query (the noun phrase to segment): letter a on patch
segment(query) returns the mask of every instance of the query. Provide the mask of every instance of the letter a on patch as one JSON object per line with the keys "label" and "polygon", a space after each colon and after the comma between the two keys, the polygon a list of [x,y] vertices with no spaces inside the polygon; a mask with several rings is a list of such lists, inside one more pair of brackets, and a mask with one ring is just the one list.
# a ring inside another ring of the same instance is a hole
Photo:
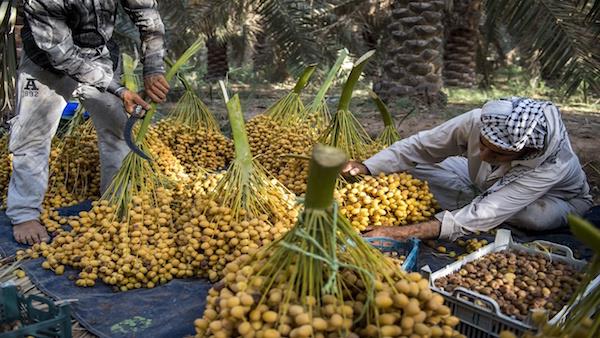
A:
{"label": "letter a on patch", "polygon": [[28,78],[26,83],[25,90],[33,90],[37,91],[38,89],[38,88],[35,83],[35,79],[29,78]]}

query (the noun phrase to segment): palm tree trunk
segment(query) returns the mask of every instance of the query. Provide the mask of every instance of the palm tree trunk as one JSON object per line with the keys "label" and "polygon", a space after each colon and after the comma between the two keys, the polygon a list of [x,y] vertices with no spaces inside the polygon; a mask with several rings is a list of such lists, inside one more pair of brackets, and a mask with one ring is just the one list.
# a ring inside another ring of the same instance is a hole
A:
{"label": "palm tree trunk", "polygon": [[450,86],[467,88],[475,86],[477,82],[476,74],[477,52],[479,44],[479,22],[481,15],[481,0],[456,0],[454,3],[454,13],[447,23],[446,30],[447,28],[446,42],[444,48],[444,66],[443,73],[445,85]]}
{"label": "palm tree trunk", "polygon": [[212,83],[224,78],[229,71],[228,55],[227,54],[228,47],[226,41],[219,41],[215,36],[208,38],[206,43],[207,51],[207,72],[205,76],[205,80],[210,83]]}
{"label": "palm tree trunk", "polygon": [[434,0],[395,0],[392,4],[392,22],[390,26],[390,46],[386,48],[380,81],[374,85],[375,91],[385,99],[395,98],[399,96],[414,97],[422,97],[430,104],[440,102],[442,85],[442,53],[444,1]]}

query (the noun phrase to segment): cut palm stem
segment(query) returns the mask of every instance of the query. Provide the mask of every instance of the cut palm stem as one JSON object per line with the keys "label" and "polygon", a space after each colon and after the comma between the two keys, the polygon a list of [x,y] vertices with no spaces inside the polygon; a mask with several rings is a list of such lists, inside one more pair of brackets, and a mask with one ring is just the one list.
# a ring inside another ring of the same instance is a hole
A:
{"label": "cut palm stem", "polygon": [[339,55],[336,61],[329,71],[325,80],[320,87],[311,105],[307,107],[306,118],[310,118],[314,119],[314,123],[317,130],[322,131],[328,125],[331,120],[331,115],[327,104],[325,100],[325,97],[334,80],[341,68],[348,55],[348,50],[345,48],[339,51]]}
{"label": "cut palm stem", "polygon": [[343,152],[332,147],[317,144],[312,153],[306,198],[304,202],[305,208],[295,227],[280,239],[251,255],[242,256],[225,268],[225,278],[210,291],[203,319],[196,320],[197,337],[233,337],[244,336],[254,327],[268,327],[266,335],[304,338],[322,336],[351,337],[398,337],[404,332],[401,323],[420,323],[419,332],[426,336],[433,330],[437,332],[434,336],[441,335],[443,325],[449,336],[458,334],[450,328],[458,323],[458,319],[449,315],[449,308],[444,306],[442,296],[433,294],[429,289],[428,282],[417,273],[408,274],[398,269],[392,261],[366,243],[352,228],[346,219],[339,215],[333,197],[333,193],[339,173],[347,158]]}
{"label": "cut palm stem", "polygon": [[[156,164],[141,158],[137,154],[130,152],[123,160],[120,170],[114,178],[106,192],[103,194],[102,199],[108,200],[110,205],[116,208],[115,216],[123,218],[127,218],[131,201],[133,197],[143,194],[154,197],[155,195],[154,191],[160,184],[160,180],[158,168]],[[136,142],[140,148],[146,153],[150,153],[150,148],[146,135],[151,122],[157,108],[157,104],[153,102],[150,109],[145,115],[136,137]],[[177,61],[169,70],[165,76],[166,80],[169,81],[177,74],[177,72],[203,45],[202,38],[198,38],[182,55]],[[134,70],[132,66],[124,68],[125,78],[132,78]],[[129,85],[134,86],[136,82],[130,81]],[[151,203],[156,205],[156,200],[152,199]],[[137,88],[127,88],[134,91]]]}
{"label": "cut palm stem", "polygon": [[297,82],[293,90],[285,96],[269,107],[265,113],[269,117],[285,126],[292,125],[304,120],[305,108],[301,100],[300,95],[302,91],[306,86],[316,68],[316,64],[306,67]]}
{"label": "cut palm stem", "polygon": [[[298,213],[294,196],[278,181],[271,178],[258,162],[253,158],[246,133],[241,106],[238,94],[227,100],[228,95],[224,91],[235,148],[235,156],[228,169],[223,173],[216,176],[214,187],[194,198],[192,216],[197,218],[200,225],[205,228],[206,237],[199,253],[208,259],[202,263],[208,278],[214,281],[223,276],[223,267],[241,254],[251,252],[262,246],[270,243],[288,231],[294,223]],[[219,246],[217,251],[211,245]]]}
{"label": "cut palm stem", "polygon": [[234,143],[234,159],[224,176],[219,182],[213,194],[213,200],[219,200],[221,204],[226,205],[234,211],[236,217],[240,216],[238,212],[242,210],[246,213],[254,215],[264,214],[275,217],[274,210],[281,210],[282,201],[272,195],[279,192],[289,193],[285,187],[275,180],[270,179],[269,175],[259,163],[253,159],[245,127],[244,119],[238,94],[226,102]]}
{"label": "cut palm stem", "polygon": [[372,91],[369,92],[371,98],[378,108],[384,123],[384,129],[375,141],[379,147],[387,147],[401,139],[401,137],[397,130],[396,126],[394,124],[393,119],[391,113],[388,108],[378,95]]}
{"label": "cut palm stem", "polygon": [[[170,82],[184,64],[200,50],[203,45],[203,38],[198,38],[180,57],[173,65],[168,71],[165,76],[166,80]],[[143,120],[137,135],[136,140],[139,144],[145,136],[152,121],[154,114],[156,113],[157,105],[155,102],[152,102],[150,110],[146,112]]]}
{"label": "cut palm stem", "polygon": [[369,154],[369,146],[372,142],[369,136],[355,116],[350,112],[350,103],[355,86],[359,79],[366,64],[373,55],[375,51],[370,51],[364,55],[357,61],[350,74],[343,89],[337,111],[328,127],[320,137],[320,142],[341,149],[351,158],[357,160],[363,159]]}
{"label": "cut palm stem", "polygon": [[[178,73],[177,77],[182,84],[185,90],[182,96],[171,111],[169,117],[173,119],[176,123],[180,123],[191,128],[203,128],[217,133],[221,133],[218,123],[214,116],[214,115],[196,93],[193,87],[182,73]],[[168,65],[172,67],[174,65],[173,61],[167,58],[166,61]]]}

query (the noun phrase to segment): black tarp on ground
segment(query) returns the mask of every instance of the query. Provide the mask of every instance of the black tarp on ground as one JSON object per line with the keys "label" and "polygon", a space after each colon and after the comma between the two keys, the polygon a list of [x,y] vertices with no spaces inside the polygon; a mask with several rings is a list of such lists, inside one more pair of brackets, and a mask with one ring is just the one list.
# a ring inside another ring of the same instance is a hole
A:
{"label": "black tarp on ground", "polygon": [[[113,292],[111,288],[101,283],[93,288],[77,288],[72,280],[67,279],[69,275],[76,275],[76,271],[66,268],[64,276],[58,276],[51,272],[41,268],[42,259],[26,261],[23,265],[28,275],[40,290],[57,300],[78,299],[72,305],[74,317],[88,330],[101,337],[181,337],[194,334],[193,321],[202,315],[205,305],[205,300],[211,285],[207,280],[175,280],[154,289],[142,289],[125,292]],[[520,242],[528,242],[539,239],[562,244],[574,249],[577,256],[584,259],[589,259],[593,252],[583,245],[565,228],[546,233],[529,234],[513,231],[513,240]],[[0,213],[0,255],[4,257],[12,255],[19,249],[27,247],[14,243],[10,222],[4,213]],[[434,249],[421,244],[418,260],[419,268],[428,264],[433,272],[455,261],[448,256],[440,254]],[[62,215],[73,215],[90,208],[89,202],[78,206],[61,210]],[[593,222],[599,222],[600,207],[594,207],[586,217]],[[455,244],[451,243],[438,242],[437,245],[443,245],[450,251],[454,250],[459,253],[461,249]],[[473,236],[486,239],[491,243],[494,239],[494,235]]]}
{"label": "black tarp on ground", "polygon": [[[73,316],[89,331],[101,337],[181,337],[194,334],[193,320],[202,316],[205,305],[205,300],[211,285],[207,280],[194,279],[174,280],[164,285],[151,289],[141,289],[124,292],[113,292],[111,287],[101,283],[91,288],[82,288],[75,286],[74,281],[68,279],[70,275],[77,276],[77,272],[69,268],[65,268],[65,274],[60,276],[41,268],[42,258],[25,261],[22,266],[36,286],[47,295],[56,300],[78,300],[72,303]],[[14,243],[10,222],[2,212],[0,218],[0,255],[4,257],[12,255],[19,249],[27,247]],[[84,205],[64,210],[64,214],[74,214],[89,207],[89,203]]]}

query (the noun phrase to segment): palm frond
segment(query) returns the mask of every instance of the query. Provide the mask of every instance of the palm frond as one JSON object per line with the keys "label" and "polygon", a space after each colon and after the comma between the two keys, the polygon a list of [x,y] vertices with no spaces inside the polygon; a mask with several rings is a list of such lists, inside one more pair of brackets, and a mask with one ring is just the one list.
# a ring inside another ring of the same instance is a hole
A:
{"label": "palm frond", "polygon": [[270,0],[268,1],[263,1],[258,5],[257,10],[264,18],[264,29],[277,43],[281,48],[281,53],[280,57],[287,60],[288,64],[297,65],[304,65],[316,62],[321,58],[320,48],[316,36],[312,33],[315,29],[315,24],[311,16],[312,12],[310,3],[302,0]]}
{"label": "palm frond", "polygon": [[586,18],[588,22],[595,23],[597,26],[600,22],[600,1],[580,0],[577,1],[577,6],[586,14]]}
{"label": "palm frond", "polygon": [[[195,9],[205,13],[203,22],[209,27],[218,32],[220,26],[222,32],[226,32],[228,38],[235,38],[234,46],[238,46],[242,43],[248,43],[250,48],[256,46],[257,40],[261,40],[260,44],[268,46],[269,53],[276,62],[284,60],[287,65],[292,65],[297,70],[316,61],[323,61],[324,56],[334,60],[336,51],[340,49],[339,44],[334,44],[321,37],[325,36],[322,31],[323,25],[327,25],[329,21],[324,19],[335,7],[331,4],[342,1],[320,0],[309,1],[295,0],[226,0],[215,3],[198,0],[191,2]],[[367,0],[349,0],[355,2]],[[239,46],[236,50],[242,50]]]}
{"label": "palm frond", "polygon": [[17,15],[17,9],[13,1],[2,1],[0,8],[0,48],[1,52],[0,56],[1,60],[2,68],[0,72],[0,84],[1,88],[0,99],[0,111],[12,108],[12,100],[14,96],[17,63],[16,56],[15,27]]}
{"label": "palm frond", "polygon": [[585,19],[590,11],[585,11],[574,1],[550,0],[522,0],[518,1],[502,0],[486,0],[486,11],[488,16],[506,23],[510,33],[531,51],[536,53],[544,74],[549,77],[560,79],[566,95],[573,94],[584,81],[597,91],[600,87],[600,46],[597,42],[594,32],[598,24]]}
{"label": "palm frond", "polygon": [[202,32],[200,23],[197,19],[199,15],[189,8],[188,0],[172,0],[168,1],[158,1],[158,8],[166,30],[166,39],[171,55],[180,55],[186,50],[186,46],[191,45],[198,38],[198,34]]}

